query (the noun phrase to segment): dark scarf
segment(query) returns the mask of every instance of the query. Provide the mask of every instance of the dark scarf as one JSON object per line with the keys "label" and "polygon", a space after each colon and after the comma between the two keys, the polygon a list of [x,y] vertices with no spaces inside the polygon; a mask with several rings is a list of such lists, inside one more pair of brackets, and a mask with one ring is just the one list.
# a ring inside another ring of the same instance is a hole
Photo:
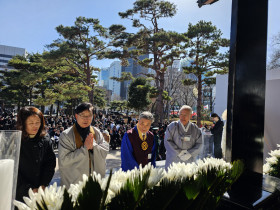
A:
{"label": "dark scarf", "polygon": [[75,123],[77,130],[81,136],[82,138],[83,143],[90,132],[90,126],[89,126],[85,128],[80,127],[80,126],[76,121]]}

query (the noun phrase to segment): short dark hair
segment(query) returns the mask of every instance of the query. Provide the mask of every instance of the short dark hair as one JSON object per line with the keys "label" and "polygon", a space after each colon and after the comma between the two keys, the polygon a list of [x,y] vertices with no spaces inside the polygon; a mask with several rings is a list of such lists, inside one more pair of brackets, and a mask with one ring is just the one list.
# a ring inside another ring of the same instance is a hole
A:
{"label": "short dark hair", "polygon": [[217,115],[219,114],[213,113],[212,112],[211,117],[216,117],[221,118]]}
{"label": "short dark hair", "polygon": [[80,104],[75,108],[75,114],[78,114],[86,110],[91,111],[89,112],[93,113],[93,110],[94,108],[92,104],[87,102],[84,102]]}
{"label": "short dark hair", "polygon": [[30,106],[28,106],[21,108],[21,109],[17,115],[17,122],[16,126],[17,130],[21,130],[22,132],[22,139],[27,139],[29,135],[26,131],[26,122],[27,118],[33,115],[37,115],[40,118],[41,124],[37,134],[35,135],[39,134],[41,136],[39,137],[44,137],[46,135],[45,126],[45,122],[44,117],[42,113],[38,108]]}

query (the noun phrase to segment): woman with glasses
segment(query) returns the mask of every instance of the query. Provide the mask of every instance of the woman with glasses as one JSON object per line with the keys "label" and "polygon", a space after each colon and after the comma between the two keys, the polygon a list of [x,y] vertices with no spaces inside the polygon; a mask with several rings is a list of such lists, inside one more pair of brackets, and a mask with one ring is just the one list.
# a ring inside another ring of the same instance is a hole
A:
{"label": "woman with glasses", "polygon": [[90,175],[94,171],[104,177],[106,169],[106,161],[105,161],[107,154],[109,151],[109,144],[105,141],[103,136],[99,129],[95,127],[91,126],[92,121],[93,117],[93,108],[92,104],[88,103],[82,103],[77,106],[75,110],[75,115],[76,121],[74,125],[66,130],[60,134],[59,143],[59,148],[58,159],[59,167],[61,178],[61,185],[65,185],[67,189],[70,187],[70,184],[75,184],[82,180],[83,174]]}
{"label": "woman with glasses", "polygon": [[50,182],[54,174],[55,170],[56,162],[56,158],[52,148],[52,144],[50,140],[48,135],[46,135],[45,126],[44,116],[40,110],[34,107],[23,107],[19,112],[17,116],[17,129],[22,131],[22,136],[20,154],[19,164],[17,185],[16,196],[16,200],[23,201],[23,196],[28,196],[28,192],[30,188],[35,192],[37,192],[39,187],[45,188]]}

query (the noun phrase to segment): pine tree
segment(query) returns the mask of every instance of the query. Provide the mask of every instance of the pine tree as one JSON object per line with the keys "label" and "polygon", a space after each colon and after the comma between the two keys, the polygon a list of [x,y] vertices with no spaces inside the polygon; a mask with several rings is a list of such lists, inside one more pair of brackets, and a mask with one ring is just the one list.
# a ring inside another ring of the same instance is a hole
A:
{"label": "pine tree", "polygon": [[94,87],[97,81],[93,75],[92,76],[93,71],[98,71],[99,69],[91,65],[91,61],[94,59],[102,59],[105,53],[108,49],[108,43],[105,41],[108,37],[107,33],[107,29],[100,25],[99,20],[97,19],[81,17],[77,17],[74,26],[67,26],[59,25],[56,29],[59,34],[62,38],[56,40],[51,44],[47,46],[50,50],[50,57],[54,59],[59,59],[64,60],[63,64],[65,68],[69,68],[75,75],[80,83],[88,88],[88,100],[94,105]]}
{"label": "pine tree", "polygon": [[[176,7],[174,4],[167,1],[159,0],[136,0],[132,9],[130,9],[125,12],[120,12],[119,15],[123,18],[131,20],[133,23],[133,27],[137,28],[139,32],[133,33],[125,32],[125,27],[121,25],[112,25],[110,28],[110,33],[112,40],[113,46],[120,49],[114,51],[108,56],[109,58],[118,57],[122,59],[122,65],[128,64],[126,58],[132,58],[140,65],[146,68],[154,69],[155,73],[156,74],[148,76],[153,76],[158,93],[156,101],[155,116],[155,122],[162,122],[164,115],[163,111],[164,109],[163,97],[164,91],[164,75],[175,59],[179,59],[182,53],[185,53],[181,48],[181,44],[185,44],[188,39],[182,34],[171,31],[166,31],[159,26],[159,20],[165,18],[172,18],[176,13]],[[146,53],[153,57],[142,60],[138,59],[140,55],[145,55]]]}
{"label": "pine tree", "polygon": [[132,108],[138,112],[145,110],[150,103],[149,98],[149,93],[150,89],[148,88],[151,86],[147,86],[147,80],[144,78],[140,77],[138,78],[137,78],[130,84],[128,92],[128,102],[127,106],[131,108]]}
{"label": "pine tree", "polygon": [[196,84],[198,92],[197,105],[197,122],[198,126],[201,126],[201,119],[202,97],[202,89],[203,85],[207,79],[215,74],[224,74],[228,72],[228,51],[223,52],[219,51],[222,47],[226,48],[229,47],[229,39],[222,38],[222,34],[220,30],[213,26],[211,22],[200,21],[195,25],[189,24],[188,29],[186,36],[189,38],[188,53],[189,58],[192,59],[191,65],[184,67],[184,72],[187,74],[194,74],[197,78],[197,80],[188,79],[184,80],[184,85],[191,85]]}

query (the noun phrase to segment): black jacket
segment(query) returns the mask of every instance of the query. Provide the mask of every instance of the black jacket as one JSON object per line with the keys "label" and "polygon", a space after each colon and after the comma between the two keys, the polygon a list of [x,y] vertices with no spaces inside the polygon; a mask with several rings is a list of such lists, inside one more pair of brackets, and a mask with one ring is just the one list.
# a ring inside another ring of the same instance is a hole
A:
{"label": "black jacket", "polygon": [[42,137],[37,136],[34,138],[30,138],[26,140],[21,140],[21,145],[19,162],[18,175],[16,195],[16,200],[23,201],[23,196],[28,196],[28,192],[29,188],[39,188],[41,185],[48,186],[53,176],[55,171],[56,161],[56,157],[54,153],[52,148],[52,144],[48,136],[42,138]]}
{"label": "black jacket", "polygon": [[220,141],[222,137],[223,128],[224,124],[222,120],[221,122],[220,118],[215,124],[215,125],[211,130],[211,132],[214,136],[214,140],[218,140]]}

